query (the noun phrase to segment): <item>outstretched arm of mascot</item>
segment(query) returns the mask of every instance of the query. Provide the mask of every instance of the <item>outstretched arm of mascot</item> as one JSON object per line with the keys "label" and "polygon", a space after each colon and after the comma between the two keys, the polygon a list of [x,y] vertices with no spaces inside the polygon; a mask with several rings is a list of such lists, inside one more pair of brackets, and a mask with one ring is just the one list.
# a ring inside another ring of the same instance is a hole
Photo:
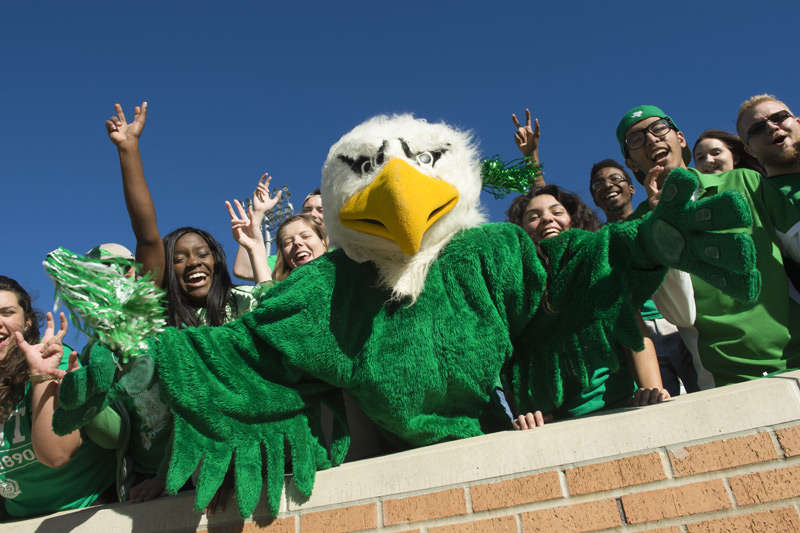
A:
{"label": "outstretched arm of mascot", "polygon": [[[323,329],[312,316],[325,317],[327,312],[278,286],[261,307],[233,322],[217,328],[203,327],[181,330],[169,328],[150,342],[150,351],[156,362],[162,395],[174,412],[175,444],[167,477],[167,491],[174,494],[200,465],[195,508],[200,511],[210,502],[231,464],[235,479],[237,503],[242,517],[249,516],[258,502],[264,478],[270,511],[277,515],[284,482],[286,460],[284,450],[289,450],[294,484],[302,494],[310,495],[316,471],[342,462],[349,443],[340,392],[332,386],[314,379],[293,365],[283,352],[313,354],[321,361],[335,349],[335,341],[325,336]],[[65,432],[102,407],[116,394],[131,386],[124,373],[118,372],[110,351],[99,342],[90,348],[89,363],[64,381],[54,425],[57,432]],[[330,455],[326,448],[319,421],[320,401],[329,405],[337,416]],[[266,343],[262,338],[277,338],[276,347]],[[266,324],[265,315],[273,318],[277,324]],[[295,338],[297,332],[304,332],[301,339]]]}
{"label": "outstretched arm of mascot", "polygon": [[614,341],[636,350],[642,349],[642,336],[636,324],[636,312],[662,282],[667,267],[682,270],[698,276],[733,297],[745,302],[756,301],[760,292],[760,274],[755,267],[755,248],[749,235],[729,231],[749,227],[752,223],[750,208],[742,195],[728,191],[692,203],[691,198],[698,185],[695,175],[682,168],[671,172],[663,188],[660,203],[650,215],[640,220],[606,225],[599,233],[568,232],[560,238],[544,240],[540,247],[551,263],[546,302],[517,341],[515,364],[507,366],[505,380],[510,383],[519,412],[553,412],[564,403],[565,382],[574,381],[571,387],[586,387],[592,370],[601,367],[618,370],[619,362]]}

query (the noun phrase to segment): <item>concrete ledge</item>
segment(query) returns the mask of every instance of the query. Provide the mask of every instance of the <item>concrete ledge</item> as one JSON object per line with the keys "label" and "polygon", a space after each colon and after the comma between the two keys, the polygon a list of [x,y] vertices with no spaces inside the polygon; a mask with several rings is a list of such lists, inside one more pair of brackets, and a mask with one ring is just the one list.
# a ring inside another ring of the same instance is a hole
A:
{"label": "concrete ledge", "polygon": [[[436,445],[387,456],[359,461],[318,473],[313,495],[306,501],[297,492],[288,480],[281,505],[281,515],[296,515],[337,506],[383,501],[392,497],[465,486],[479,482],[515,477],[519,475],[595,462],[606,458],[637,454],[644,451],[707,441],[800,421],[800,370],[750,382],[679,397],[659,405],[627,409],[553,423],[539,429],[523,432],[511,431]],[[192,510],[194,493],[190,492],[137,505],[123,503],[62,513],[46,517],[0,525],[0,532],[91,531],[191,531],[241,522],[234,502],[230,503],[226,512],[209,520]],[[261,521],[270,517],[263,497],[252,518]]]}

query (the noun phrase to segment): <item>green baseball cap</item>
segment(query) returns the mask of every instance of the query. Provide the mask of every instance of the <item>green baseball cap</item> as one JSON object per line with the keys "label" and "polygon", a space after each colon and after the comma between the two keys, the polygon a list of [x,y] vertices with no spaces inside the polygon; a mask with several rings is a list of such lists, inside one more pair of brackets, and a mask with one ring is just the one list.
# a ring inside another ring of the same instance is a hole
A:
{"label": "green baseball cap", "polygon": [[[616,134],[622,153],[625,158],[629,157],[624,143],[625,133],[631,126],[643,120],[653,117],[662,118],[668,120],[673,129],[677,132],[681,131],[670,117],[665,114],[660,108],[650,105],[641,105],[633,108],[626,112],[617,127]],[[692,152],[688,145],[682,149],[683,160],[686,165],[690,165],[692,158]],[[633,173],[639,183],[643,184],[646,174],[639,171]]]}

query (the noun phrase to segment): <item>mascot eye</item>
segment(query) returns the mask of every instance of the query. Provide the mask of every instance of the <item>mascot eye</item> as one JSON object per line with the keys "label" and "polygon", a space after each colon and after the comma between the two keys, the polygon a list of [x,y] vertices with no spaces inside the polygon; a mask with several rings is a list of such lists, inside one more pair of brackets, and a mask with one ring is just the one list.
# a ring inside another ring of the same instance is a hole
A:
{"label": "mascot eye", "polygon": [[363,161],[360,168],[361,172],[362,175],[369,174],[373,169],[373,163],[368,159],[364,161]]}
{"label": "mascot eye", "polygon": [[434,160],[433,155],[429,152],[425,152],[419,153],[416,157],[417,162],[423,165],[428,166],[432,164]]}

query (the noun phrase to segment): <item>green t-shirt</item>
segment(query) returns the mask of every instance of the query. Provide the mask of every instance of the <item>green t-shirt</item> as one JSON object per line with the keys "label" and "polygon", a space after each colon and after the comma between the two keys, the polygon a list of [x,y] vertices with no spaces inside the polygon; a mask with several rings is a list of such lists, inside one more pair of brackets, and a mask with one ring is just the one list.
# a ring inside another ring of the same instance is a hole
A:
{"label": "green t-shirt", "polygon": [[[769,183],[773,184],[783,192],[790,200],[794,206],[800,209],[800,174],[786,174],[768,178]],[[784,264],[787,274],[794,285],[798,292],[800,292],[800,264],[788,258],[784,258]]]}
{"label": "green t-shirt", "polygon": [[[32,393],[30,384],[28,384],[23,398],[4,423],[2,436],[0,440],[0,490],[7,512],[13,517],[24,517],[86,507],[92,504],[94,500],[114,482],[116,460],[114,450],[102,449],[89,439],[84,439],[76,455],[64,466],[58,469],[52,469],[40,463],[34,455],[31,437],[31,411]],[[66,350],[59,368],[67,370],[68,350]]]}
{"label": "green t-shirt", "polygon": [[643,320],[653,320],[663,318],[663,317],[656,307],[652,299],[648,299],[642,307],[641,311],[641,315]]}
{"label": "green t-shirt", "polygon": [[[762,286],[759,302],[752,304],[743,304],[725,295],[719,290],[695,276],[691,276],[697,315],[694,327],[697,337],[696,346],[686,345],[700,358],[694,363],[711,373],[716,387],[761,377],[765,374],[800,366],[800,305],[790,297],[787,277],[779,244],[779,234],[790,234],[800,226],[800,212],[770,183],[764,181],[759,173],[746,169],[737,169],[719,174],[702,174],[694,169],[689,169],[697,175],[700,183],[698,199],[725,191],[737,191],[744,195],[752,209],[753,225],[745,231],[752,237],[756,250],[757,267],[761,274]],[[649,211],[648,202],[643,202],[631,217],[640,217]]]}
{"label": "green t-shirt", "polygon": [[776,187],[784,193],[796,207],[800,208],[800,174],[786,174],[767,178],[768,182]]}

